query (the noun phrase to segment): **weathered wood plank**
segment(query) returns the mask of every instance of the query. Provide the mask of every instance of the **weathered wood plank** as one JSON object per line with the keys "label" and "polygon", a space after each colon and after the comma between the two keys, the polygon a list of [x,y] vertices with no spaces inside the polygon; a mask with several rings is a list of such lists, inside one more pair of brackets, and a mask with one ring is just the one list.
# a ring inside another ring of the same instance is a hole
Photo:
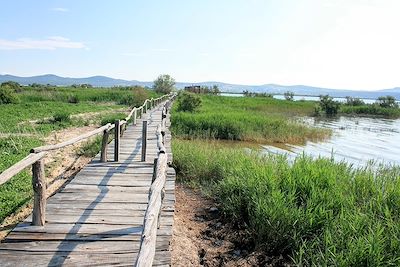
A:
{"label": "weathered wood plank", "polygon": [[[119,162],[100,162],[100,153],[67,185],[59,192],[48,199],[46,208],[47,220],[44,227],[30,225],[31,216],[17,226],[0,246],[0,256],[1,266],[25,266],[38,265],[57,266],[61,265],[86,266],[102,266],[106,265],[127,266],[132,266],[136,261],[143,232],[143,221],[145,213],[148,208],[149,193],[153,171],[153,159],[157,157],[160,141],[155,134],[158,125],[161,121],[162,105],[155,110],[142,115],[140,119],[135,115],[137,124],[148,121],[147,151],[146,156],[147,162],[141,162],[141,127],[128,126],[120,140]],[[171,168],[165,168],[165,197],[159,208],[161,216],[159,220],[160,224],[157,234],[153,266],[169,266],[171,262],[169,248],[174,218],[175,188],[175,171]],[[153,106],[157,102],[153,100],[132,112],[127,117]],[[170,148],[170,135],[168,130],[165,135],[165,149],[169,154]],[[105,152],[114,154],[113,148],[115,142],[110,142]]]}

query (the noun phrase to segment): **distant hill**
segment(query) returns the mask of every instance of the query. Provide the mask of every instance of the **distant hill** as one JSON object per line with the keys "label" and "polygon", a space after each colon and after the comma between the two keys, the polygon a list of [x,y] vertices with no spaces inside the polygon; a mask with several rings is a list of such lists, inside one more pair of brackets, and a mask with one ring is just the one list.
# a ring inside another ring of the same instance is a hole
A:
{"label": "distant hill", "polygon": [[[254,85],[242,85],[225,83],[213,81],[208,81],[206,82],[195,83],[185,82],[177,82],[176,87],[182,90],[185,86],[194,85],[207,86],[218,85],[218,86],[222,92],[240,93],[246,90],[252,92],[278,94],[282,94],[287,91],[291,91],[298,95],[303,95],[318,96],[322,94],[328,94],[334,97],[341,97],[350,96],[354,97],[375,99],[380,96],[391,95],[400,100],[400,87],[389,89],[369,91],[342,90],[299,85],[287,86],[274,84]],[[6,81],[14,81],[24,85],[35,83],[44,84],[49,84],[61,86],[66,86],[74,84],[90,84],[97,87],[126,86],[138,85],[151,87],[154,83],[150,81],[125,80],[112,78],[104,76],[96,76],[84,78],[76,78],[62,77],[52,74],[43,75],[30,77],[22,77],[10,75],[0,75],[0,83]]]}

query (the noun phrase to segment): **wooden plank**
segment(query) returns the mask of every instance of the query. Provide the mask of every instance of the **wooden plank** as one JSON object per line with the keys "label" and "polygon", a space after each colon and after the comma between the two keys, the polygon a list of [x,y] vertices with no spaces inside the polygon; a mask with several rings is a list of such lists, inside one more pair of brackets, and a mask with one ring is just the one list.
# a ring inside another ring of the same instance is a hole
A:
{"label": "wooden plank", "polygon": [[[98,233],[107,234],[123,235],[136,234],[142,235],[142,225],[138,226],[117,224],[82,224],[78,225],[73,223],[68,224],[66,223],[61,224],[55,223],[48,223],[45,227],[33,226],[28,222],[23,222],[18,225],[13,231],[12,233],[16,232],[35,233],[63,234],[69,233],[70,234],[100,234]],[[169,235],[172,233],[172,226],[162,226],[159,230],[164,232]]]}
{"label": "wooden plank", "polygon": [[[52,253],[32,252],[28,255],[20,252],[1,252],[0,255],[2,260],[1,263],[2,266],[12,267],[17,266],[32,266],[33,261],[36,266],[59,266],[61,265],[70,266],[132,266],[132,262],[134,262],[137,256],[137,253],[95,253],[63,252]],[[170,252],[160,250],[156,252],[156,258],[153,266],[169,266],[171,259]]]}
{"label": "wooden plank", "polygon": [[[32,252],[69,252],[100,253],[104,252],[107,253],[114,252],[121,253],[138,252],[140,246],[140,242],[109,241],[95,241],[91,242],[77,241],[70,241],[66,242],[60,241],[33,241],[29,242],[17,242],[3,243],[0,247],[0,256],[2,251],[9,251]],[[157,240],[157,247],[160,251],[162,249],[164,250],[168,249],[170,241],[169,238],[165,239]]]}
{"label": "wooden plank", "polygon": [[[161,105],[157,110],[143,114],[141,119],[136,118],[137,124],[147,119],[149,135],[146,156],[149,162],[140,162],[141,136],[140,127],[128,126],[121,141],[119,162],[100,162],[100,153],[60,192],[49,198],[46,209],[47,215],[47,221],[44,227],[30,225],[31,216],[16,227],[0,247],[1,266],[21,266],[40,265],[57,266],[61,265],[88,266],[102,266],[106,265],[127,266],[132,266],[136,260],[142,237],[144,214],[148,208],[149,192],[153,170],[153,164],[149,163],[158,155],[157,141],[161,143],[154,134],[161,121]],[[175,187],[175,171],[171,168],[166,168],[165,184],[165,197],[159,208],[161,216],[155,246],[155,256],[153,260],[153,266],[169,266],[171,261],[169,247],[174,219]],[[170,142],[170,135],[168,130],[165,135],[165,140]],[[170,151],[170,143],[164,143],[166,151]],[[113,141],[106,151],[112,153]],[[144,104],[156,104],[154,100]]]}

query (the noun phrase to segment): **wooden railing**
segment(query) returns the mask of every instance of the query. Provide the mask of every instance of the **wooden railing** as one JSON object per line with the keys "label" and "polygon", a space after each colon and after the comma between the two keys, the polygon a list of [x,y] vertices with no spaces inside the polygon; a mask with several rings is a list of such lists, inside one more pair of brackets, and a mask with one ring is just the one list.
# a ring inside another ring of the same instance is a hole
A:
{"label": "wooden railing", "polygon": [[166,119],[168,110],[174,97],[174,96],[164,105],[162,113],[162,122],[157,127],[156,134],[157,138],[158,156],[154,161],[154,168],[153,179],[149,193],[149,200],[144,219],[143,231],[138,256],[136,262],[136,267],[143,267],[152,266],[155,254],[157,230],[160,225],[160,219],[162,203],[165,193],[165,187],[168,163],[168,158],[166,153],[165,142]]}
{"label": "wooden railing", "polygon": [[48,151],[59,149],[76,143],[89,138],[103,132],[103,136],[100,161],[103,162],[107,162],[107,149],[110,131],[114,129],[115,140],[114,155],[114,161],[118,161],[119,157],[119,148],[120,138],[126,128],[127,123],[132,119],[134,125],[137,125],[137,119],[141,117],[149,109],[153,108],[172,96],[172,94],[168,94],[155,99],[146,99],[142,106],[133,108],[129,114],[125,119],[120,121],[118,120],[113,124],[109,123],[99,128],[66,141],[58,144],[43,146],[31,149],[31,154],[4,171],[0,175],[0,186],[25,169],[30,166],[32,166],[32,183],[34,194],[34,204],[32,218],[32,224],[36,226],[43,226],[45,222],[46,194],[46,189],[47,185],[45,177],[44,166],[44,161],[43,159]]}

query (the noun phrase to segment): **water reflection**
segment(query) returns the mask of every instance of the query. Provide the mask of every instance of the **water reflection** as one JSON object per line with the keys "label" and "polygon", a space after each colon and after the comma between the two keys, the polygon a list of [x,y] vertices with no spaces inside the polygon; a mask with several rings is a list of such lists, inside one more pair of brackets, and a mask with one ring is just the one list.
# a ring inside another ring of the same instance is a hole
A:
{"label": "water reflection", "polygon": [[313,157],[319,156],[333,158],[337,161],[344,160],[356,166],[365,166],[371,159],[378,163],[393,164],[400,165],[400,120],[386,119],[379,118],[347,117],[342,116],[334,118],[299,118],[303,122],[317,127],[328,128],[333,130],[332,138],[324,142],[308,142],[303,146],[299,146],[287,144],[282,148],[282,146],[263,146],[266,151],[279,154],[287,154],[289,159],[292,160],[300,154],[304,153]]}

